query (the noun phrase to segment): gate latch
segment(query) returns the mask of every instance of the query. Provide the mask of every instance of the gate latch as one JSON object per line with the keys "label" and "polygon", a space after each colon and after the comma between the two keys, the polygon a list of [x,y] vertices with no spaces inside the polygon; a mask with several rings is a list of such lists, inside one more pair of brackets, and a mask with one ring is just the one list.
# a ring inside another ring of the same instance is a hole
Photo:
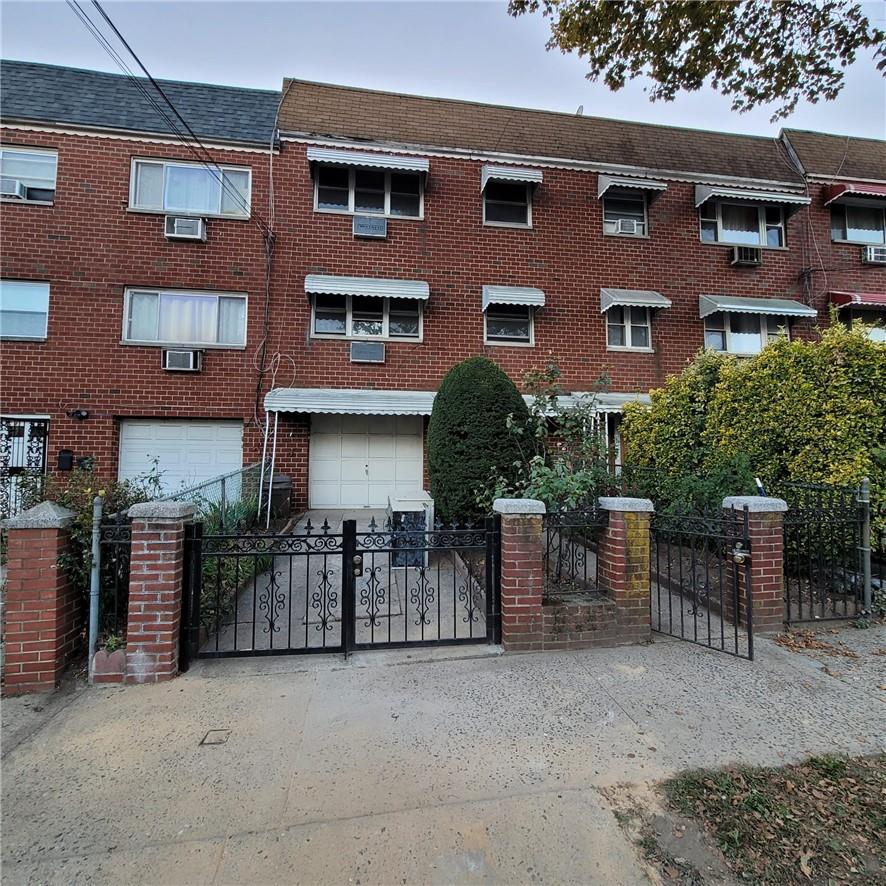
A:
{"label": "gate latch", "polygon": [[735,564],[742,565],[750,558],[749,552],[743,548],[743,544],[741,542],[737,542],[732,552],[732,559]]}
{"label": "gate latch", "polygon": [[362,573],[363,560],[362,555],[358,554],[353,557],[353,573],[355,577],[360,577]]}

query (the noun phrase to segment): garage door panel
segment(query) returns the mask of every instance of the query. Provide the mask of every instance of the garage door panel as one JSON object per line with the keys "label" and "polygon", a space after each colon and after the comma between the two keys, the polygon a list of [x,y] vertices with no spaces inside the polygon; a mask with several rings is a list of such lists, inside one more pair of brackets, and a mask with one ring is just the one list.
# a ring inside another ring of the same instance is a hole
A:
{"label": "garage door panel", "polygon": [[368,425],[368,430],[371,435],[391,435],[395,433],[395,420],[393,416],[371,416]]}
{"label": "garage door panel", "polygon": [[361,458],[365,460],[368,455],[369,450],[368,435],[343,435],[341,438],[341,458]]}
{"label": "garage door panel", "polygon": [[399,435],[421,436],[422,432],[422,418],[414,416],[396,416],[395,432]]}
{"label": "garage door panel", "polygon": [[311,487],[311,506],[315,508],[323,508],[336,507],[341,504],[340,497],[340,484],[336,478],[336,481],[331,483],[327,482],[312,482]]}
{"label": "garage door panel", "polygon": [[368,477],[370,484],[387,483],[393,482],[395,478],[395,463],[393,459],[383,460],[374,460],[369,463],[369,470]]}
{"label": "garage door panel", "polygon": [[393,458],[395,455],[395,438],[389,435],[387,436],[369,437],[369,441],[368,452],[370,459],[379,458]]}
{"label": "garage door panel", "polygon": [[341,416],[341,433],[345,435],[364,435],[368,433],[369,427],[369,416]]}
{"label": "garage door panel", "polygon": [[347,507],[365,507],[369,505],[367,483],[352,484],[348,483],[342,483],[341,486],[340,506]]}
{"label": "garage door panel", "polygon": [[311,416],[311,427],[312,433],[322,434],[339,435],[341,431],[341,416],[336,415],[319,414]]}

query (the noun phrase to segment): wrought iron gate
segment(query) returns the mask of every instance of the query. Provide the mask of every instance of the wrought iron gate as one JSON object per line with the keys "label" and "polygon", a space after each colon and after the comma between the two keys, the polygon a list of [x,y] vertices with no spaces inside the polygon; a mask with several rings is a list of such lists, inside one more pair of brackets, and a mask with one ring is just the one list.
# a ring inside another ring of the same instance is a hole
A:
{"label": "wrought iron gate", "polygon": [[753,660],[752,590],[750,560],[751,554],[747,510],[716,510],[708,512],[658,513],[653,515],[651,539],[651,623],[653,631],[733,655]]}
{"label": "wrought iron gate", "polygon": [[373,520],[366,530],[357,531],[356,520],[344,520],[340,531],[333,531],[326,523],[316,531],[309,522],[300,534],[203,534],[200,523],[189,527],[186,542],[186,586],[182,655],[185,666],[191,658],[339,652],[381,648],[498,642],[500,638],[498,581],[500,528],[497,518],[489,518],[482,527],[436,527],[430,530],[379,528]]}
{"label": "wrought iron gate", "polygon": [[41,482],[46,473],[47,441],[49,421],[45,419],[0,417],[0,519],[17,514],[22,506],[23,486],[22,479],[30,475]]}

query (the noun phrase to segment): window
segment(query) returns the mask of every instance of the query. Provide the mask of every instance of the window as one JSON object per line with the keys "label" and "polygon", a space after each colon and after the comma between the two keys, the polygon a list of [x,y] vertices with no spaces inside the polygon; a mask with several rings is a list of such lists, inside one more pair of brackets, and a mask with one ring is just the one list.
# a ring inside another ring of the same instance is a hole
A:
{"label": "window", "polygon": [[746,313],[734,313],[716,312],[705,318],[705,347],[738,355],[751,355],[759,353],[766,344],[782,335],[788,335],[788,322],[787,317]]}
{"label": "window", "polygon": [[763,246],[776,248],[785,246],[785,230],[784,209],[779,206],[765,206],[753,204],[738,204],[715,201],[707,201],[699,210],[701,240],[705,242],[719,242],[737,245]]}
{"label": "window", "polygon": [[886,315],[881,311],[873,309],[853,308],[849,310],[842,312],[842,318],[847,325],[851,325],[852,322],[858,320],[868,325],[867,334],[871,340],[886,343]]}
{"label": "window", "polygon": [[220,346],[245,346],[247,296],[185,291],[128,290],[126,297],[124,339],[128,342]]}
{"label": "window", "polygon": [[530,185],[525,183],[517,183],[489,180],[484,190],[483,215],[484,223],[527,227],[531,226],[531,206]]}
{"label": "window", "polygon": [[485,313],[485,335],[487,343],[533,344],[533,323],[532,306],[524,305],[492,304],[487,309]]}
{"label": "window", "polygon": [[392,299],[373,296],[318,294],[314,296],[313,336],[329,336],[359,338],[416,339],[421,338],[421,303],[419,299],[399,298]]}
{"label": "window", "polygon": [[610,188],[603,197],[603,207],[604,231],[607,234],[626,236],[645,236],[647,232],[646,199],[645,194],[631,190]]}
{"label": "window", "polygon": [[33,282],[2,280],[0,284],[0,339],[45,339],[47,335],[49,296],[49,284],[44,282]]}
{"label": "window", "polygon": [[886,243],[886,209],[880,207],[847,205],[832,206],[831,216],[832,240],[879,245]]}
{"label": "window", "polygon": [[57,152],[25,148],[3,147],[0,151],[0,178],[2,178],[2,197],[6,200],[52,204],[55,195],[57,166]]}
{"label": "window", "polygon": [[398,218],[402,217],[421,218],[423,210],[423,195],[422,176],[416,173],[404,173],[374,170],[350,169],[318,165],[315,178],[315,209],[319,211],[344,213],[369,214]]}
{"label": "window", "polygon": [[129,208],[138,210],[220,217],[248,218],[250,214],[251,186],[251,172],[248,168],[223,166],[210,168],[202,164],[153,160],[134,160],[133,165]]}
{"label": "window", "polygon": [[609,348],[622,348],[629,349],[650,350],[650,323],[649,308],[643,307],[612,306],[606,313],[607,329],[607,344]]}

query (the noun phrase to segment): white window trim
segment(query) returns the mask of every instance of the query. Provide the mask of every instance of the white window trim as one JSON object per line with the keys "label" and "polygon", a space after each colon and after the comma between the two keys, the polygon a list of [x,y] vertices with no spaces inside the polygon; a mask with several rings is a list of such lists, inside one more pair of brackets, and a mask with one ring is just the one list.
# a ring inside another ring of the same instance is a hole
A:
{"label": "white window trim", "polygon": [[[131,158],[129,199],[128,211],[132,212],[159,215],[170,215],[182,217],[213,218],[241,221],[249,220],[251,216],[252,194],[252,167],[229,164],[217,164],[217,168],[222,172],[229,171],[247,174],[248,183],[246,200],[250,210],[245,214],[197,212],[192,211],[148,208],[136,205],[137,169],[139,164],[149,164],[160,165],[164,168],[163,179],[163,193],[165,202],[166,180],[166,167],[172,166],[205,168],[207,164],[164,158],[137,156]],[[222,192],[220,188],[220,211]]]}
{"label": "white window trim", "polygon": [[44,206],[53,206],[55,194],[57,192],[58,176],[58,151],[51,149],[32,147],[17,144],[13,145],[4,145],[0,146],[0,153],[21,153],[42,154],[55,158],[56,168],[56,175],[53,183],[53,187],[44,189],[53,191],[53,198],[50,200],[37,200],[29,199],[23,200],[7,197],[1,197],[0,202],[5,203],[25,205]]}
{"label": "white window trim", "polygon": [[[125,288],[124,297],[123,324],[121,344],[128,345],[168,348],[197,348],[205,350],[245,350],[248,339],[248,331],[249,309],[248,294],[240,292],[189,290],[142,286],[134,286]],[[158,297],[162,294],[202,296],[220,298],[241,298],[244,302],[244,340],[242,344],[148,340],[133,339],[128,337],[131,296],[135,293],[156,293]]]}
{"label": "white window trim", "polygon": [[[366,168],[361,170],[347,166],[337,166],[333,164],[318,164],[317,169],[323,168],[344,170],[348,172],[348,209],[323,208],[319,207],[319,174],[313,176],[314,211],[318,213],[340,215],[364,215],[369,217],[408,221],[420,221],[424,219],[424,177],[419,173],[413,173],[407,170],[381,170]],[[357,171],[383,172],[385,176],[384,213],[370,212],[365,210],[357,211],[355,207],[355,187],[356,175]],[[390,213],[391,187],[391,177],[392,173],[396,175],[416,175],[419,180],[419,212],[416,216],[395,214]]]}
{"label": "white window trim", "polygon": [[[30,336],[0,335],[0,341],[42,342],[48,340],[48,321],[51,297],[51,285],[49,281],[43,280],[24,280],[7,278],[3,278],[3,282],[8,283],[42,284],[47,286],[47,308],[45,314],[44,331],[42,335],[38,336]],[[27,313],[41,313],[36,311]]]}
{"label": "white window trim", "polygon": [[[611,351],[642,353],[654,353],[654,348],[652,344],[652,310],[648,307],[644,307],[646,315],[646,322],[645,327],[648,332],[648,337],[649,345],[644,347],[629,345],[609,345],[609,339],[610,311],[606,311],[606,350]],[[639,324],[633,324],[630,320],[630,313],[636,306],[618,306],[623,308],[625,319],[625,324],[613,324],[616,325],[624,325],[625,329],[625,340],[628,341],[632,339],[630,331],[633,326]]]}
{"label": "white window trim", "polygon": [[[769,344],[768,327],[768,319],[773,316],[780,321],[777,325],[784,330],[785,336],[789,341],[791,337],[790,324],[790,318],[783,315],[757,314],[760,330],[761,350],[756,352],[743,352],[733,350],[731,346],[732,339],[731,326],[731,315],[738,312],[721,311],[724,317],[724,330],[726,338],[726,350],[722,351],[708,347],[705,340],[704,349],[739,357],[751,357],[756,356]],[[708,316],[704,320],[703,334],[706,338],[708,330]]]}
{"label": "white window trim", "polygon": [[[504,222],[491,220],[487,220],[486,216],[487,196],[486,188],[482,193],[482,222],[484,226],[507,228],[525,230],[533,228],[533,185],[529,183],[525,183],[505,182],[511,184],[524,184],[526,189],[527,223]],[[524,204],[511,201],[506,201],[496,200],[492,202],[503,204],[521,206]],[[497,180],[491,179],[489,183],[493,183]]]}
{"label": "white window trim", "polygon": [[483,312],[484,340],[484,344],[488,346],[520,347],[525,348],[535,346],[534,330],[535,312],[536,310],[534,306],[528,305],[529,321],[529,341],[515,340],[509,340],[497,338],[489,338],[488,331],[487,321],[490,314],[495,315],[495,309],[496,305],[490,305],[488,309]]}
{"label": "white window trim", "polygon": [[[879,244],[861,240],[854,240],[833,237],[833,225],[830,217],[829,220],[831,227],[831,240],[835,243],[862,246],[879,246],[886,245],[886,207],[868,207],[867,208],[880,208],[881,214],[883,221],[883,238]],[[844,213],[844,228],[848,230],[848,225],[846,221],[845,213],[848,206],[845,204],[835,204],[831,209],[831,217],[835,208],[840,208]]]}
{"label": "white window trim", "polygon": [[619,194],[610,195],[608,192],[601,197],[602,207],[602,218],[603,232],[604,236],[619,237],[633,239],[650,239],[649,226],[649,198],[646,191],[639,191],[639,198],[643,203],[643,219],[644,233],[640,234],[621,233],[617,231],[611,232],[606,230],[606,203],[607,199],[619,200]]}
{"label": "white window trim", "polygon": [[384,302],[383,311],[383,334],[378,336],[353,334],[352,329],[353,320],[352,295],[346,295],[346,307],[345,312],[346,330],[344,334],[328,333],[315,333],[316,295],[321,293],[315,293],[311,298],[310,338],[327,340],[350,341],[384,342],[416,344],[423,342],[423,318],[424,310],[422,301],[418,299],[418,336],[390,336],[389,331],[390,315],[391,307],[400,299],[383,296],[369,296],[382,298]]}
{"label": "white window trim", "polygon": [[[736,242],[722,239],[722,208],[723,204],[746,207],[748,204],[726,199],[707,201],[715,204],[716,211],[717,240],[711,241],[702,239],[702,212],[707,203],[700,206],[698,210],[698,222],[699,240],[704,245],[733,247],[739,246],[779,251],[787,251],[787,219],[784,207],[776,204],[752,204],[758,211],[758,235],[761,241],[755,244]],[[766,243],[766,233],[767,227],[765,217],[767,208],[778,208],[781,213],[782,246],[771,246]]]}

